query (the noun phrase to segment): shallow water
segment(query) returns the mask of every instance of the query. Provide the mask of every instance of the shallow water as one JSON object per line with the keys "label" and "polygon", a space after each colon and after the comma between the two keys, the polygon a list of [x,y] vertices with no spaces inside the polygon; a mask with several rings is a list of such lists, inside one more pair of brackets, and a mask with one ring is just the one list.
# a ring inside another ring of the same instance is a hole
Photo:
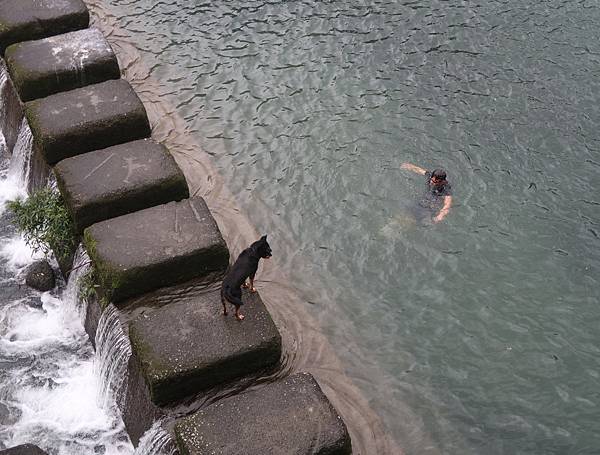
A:
{"label": "shallow water", "polygon": [[[600,374],[597,291],[600,273],[599,116],[600,9],[597,2],[438,2],[216,2],[105,0],[101,2],[136,45],[153,80],[159,81],[167,99],[186,120],[187,133],[207,151],[238,203],[261,232],[268,233],[276,266],[286,274],[342,360],[345,369],[406,453],[498,454],[597,453],[600,443],[597,430]],[[429,168],[444,166],[453,186],[455,203],[447,219],[439,225],[414,223],[408,213],[424,189],[422,178],[398,168],[404,160]]]}

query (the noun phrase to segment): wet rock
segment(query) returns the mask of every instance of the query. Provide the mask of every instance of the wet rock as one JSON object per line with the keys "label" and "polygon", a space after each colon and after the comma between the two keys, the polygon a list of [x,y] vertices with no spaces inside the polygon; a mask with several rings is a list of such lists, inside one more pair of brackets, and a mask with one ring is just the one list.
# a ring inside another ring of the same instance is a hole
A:
{"label": "wet rock", "polygon": [[96,270],[101,287],[100,291],[111,301],[117,305],[125,299],[162,287],[172,285],[215,272],[224,272],[229,262],[229,253],[216,223],[202,198],[197,197],[174,202],[131,213],[94,224],[84,230],[84,243]]}
{"label": "wet rock", "polygon": [[120,72],[116,57],[109,44],[99,30],[91,28],[39,40],[13,44],[6,49],[5,59],[10,76],[22,101],[28,101],[60,92],[67,91],[88,85],[120,78]]}
{"label": "wet rock", "polygon": [[218,453],[222,455],[262,455],[268,453],[279,453],[289,455],[312,455],[316,454],[339,455],[351,454],[351,443],[349,434],[343,421],[321,390],[314,378],[309,373],[300,373],[251,391],[233,396],[219,401],[186,418],[180,419],[175,426],[175,436],[179,450],[182,455],[198,455],[208,453]]}
{"label": "wet rock", "polygon": [[0,455],[49,455],[37,446],[30,444],[24,444],[17,446],[5,450],[1,450]]}
{"label": "wet rock", "polygon": [[165,146],[148,139],[143,139],[68,158],[57,164],[54,169],[59,187],[79,232],[94,223],[172,201],[178,201],[189,196],[188,188],[184,175]]}
{"label": "wet rock", "polygon": [[32,131],[34,144],[45,158],[48,164],[53,165],[63,159],[73,156],[150,136],[150,127],[145,108],[137,95],[127,81],[121,79],[104,82],[53,95],[25,103],[25,113]]}
{"label": "wet rock", "polygon": [[10,44],[30,40],[35,40],[89,27],[89,12],[82,0],[1,0],[0,5],[0,55],[4,55],[5,50]]}
{"label": "wet rock", "polygon": [[44,292],[53,289],[55,285],[55,277],[54,272],[47,260],[41,260],[33,263],[27,268],[25,281],[27,285],[37,290]]}
{"label": "wet rock", "polygon": [[159,405],[166,405],[203,390],[222,385],[240,377],[266,370],[278,363],[282,352],[281,337],[257,292],[244,294],[244,311],[246,318],[242,323],[231,316],[223,316],[219,290],[181,292],[174,289],[170,301],[168,296],[157,296],[156,301],[151,298],[144,298],[144,306],[163,305],[152,310],[146,310],[129,324],[129,332],[133,353],[139,363],[153,402]]}

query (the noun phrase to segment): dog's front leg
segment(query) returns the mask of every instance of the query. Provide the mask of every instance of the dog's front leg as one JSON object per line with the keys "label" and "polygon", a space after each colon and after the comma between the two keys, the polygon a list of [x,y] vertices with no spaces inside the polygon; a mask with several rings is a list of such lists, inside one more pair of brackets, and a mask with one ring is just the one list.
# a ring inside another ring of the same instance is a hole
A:
{"label": "dog's front leg", "polygon": [[244,315],[240,313],[240,307],[239,305],[235,305],[235,318],[240,321],[242,321],[245,317]]}
{"label": "dog's front leg", "polygon": [[249,288],[250,292],[253,293],[257,292],[256,288],[254,286],[254,275],[250,276],[249,279],[250,283]]}

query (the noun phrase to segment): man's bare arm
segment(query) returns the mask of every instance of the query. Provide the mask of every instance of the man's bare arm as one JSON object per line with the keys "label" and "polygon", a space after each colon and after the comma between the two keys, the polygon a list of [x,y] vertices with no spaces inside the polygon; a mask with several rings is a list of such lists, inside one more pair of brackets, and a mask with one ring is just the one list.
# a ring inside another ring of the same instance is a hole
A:
{"label": "man's bare arm", "polygon": [[452,196],[444,196],[444,203],[438,214],[432,220],[436,223],[442,221],[446,216],[449,212],[452,202]]}
{"label": "man's bare arm", "polygon": [[401,164],[400,168],[402,169],[409,170],[416,173],[423,175],[425,175],[427,171],[424,169],[411,163],[405,162]]}
{"label": "man's bare arm", "polygon": [[446,217],[449,212],[452,202],[452,196],[444,196],[444,203],[438,214],[432,219],[436,223],[441,221]]}

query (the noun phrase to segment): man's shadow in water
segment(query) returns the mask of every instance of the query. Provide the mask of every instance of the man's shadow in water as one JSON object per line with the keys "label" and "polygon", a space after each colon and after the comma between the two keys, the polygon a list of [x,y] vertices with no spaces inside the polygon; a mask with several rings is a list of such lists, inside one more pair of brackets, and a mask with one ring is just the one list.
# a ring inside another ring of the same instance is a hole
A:
{"label": "man's shadow in water", "polygon": [[394,215],[380,228],[379,233],[383,236],[390,239],[397,237],[399,232],[407,232],[422,228],[426,229],[434,225],[431,211],[421,206],[415,206],[411,207],[404,207],[399,212]]}

